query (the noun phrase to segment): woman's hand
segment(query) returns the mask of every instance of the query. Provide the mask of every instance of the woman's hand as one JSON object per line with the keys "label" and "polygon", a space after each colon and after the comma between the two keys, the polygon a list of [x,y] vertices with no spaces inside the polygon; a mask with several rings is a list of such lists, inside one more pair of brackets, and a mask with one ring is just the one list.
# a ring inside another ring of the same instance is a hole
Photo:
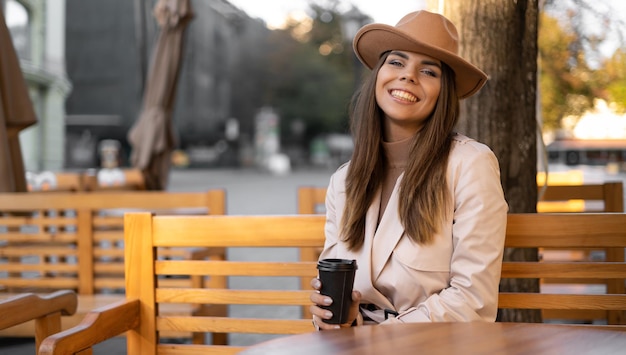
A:
{"label": "woman's hand", "polygon": [[324,320],[331,319],[333,315],[331,311],[322,308],[319,306],[329,306],[333,301],[330,297],[320,294],[321,284],[320,279],[314,278],[311,282],[311,286],[316,290],[311,293],[310,300],[315,304],[310,307],[310,310],[313,315],[313,321],[315,326],[322,330],[338,329],[341,327],[350,327],[357,318],[359,311],[359,306],[361,298],[360,292],[355,290],[352,291],[352,304],[349,313],[348,322],[340,325],[338,324],[329,324],[324,322]]}

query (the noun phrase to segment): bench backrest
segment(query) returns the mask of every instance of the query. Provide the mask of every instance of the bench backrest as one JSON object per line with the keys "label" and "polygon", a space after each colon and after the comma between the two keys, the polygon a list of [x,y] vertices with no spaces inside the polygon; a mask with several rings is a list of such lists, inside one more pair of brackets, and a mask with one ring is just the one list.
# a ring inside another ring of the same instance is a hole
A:
{"label": "bench backrest", "polygon": [[[44,292],[60,289],[75,289],[81,294],[99,293],[105,290],[123,292],[124,287],[123,246],[123,213],[130,211],[146,211],[171,214],[225,214],[225,192],[219,188],[205,192],[183,193],[160,192],[50,193],[0,194],[0,260],[0,285],[14,292]],[[178,257],[191,251],[176,249],[165,249],[160,252],[163,257]],[[201,258],[206,250],[194,250],[195,255]],[[173,283],[186,281],[174,279],[167,282]]]}
{"label": "bench backrest", "polygon": [[[620,180],[619,182],[608,182],[597,184],[557,185],[548,185],[543,192],[541,199],[537,205],[537,212],[624,212],[624,199],[623,184]],[[541,193],[542,189],[540,186],[539,190]]]}
{"label": "bench backrest", "polygon": [[[505,248],[555,248],[562,249],[585,248],[602,248],[615,253],[616,257],[609,261],[582,262],[573,260],[551,261],[527,261],[521,262],[505,261],[503,265],[502,278],[524,279],[547,278],[567,284],[571,279],[586,280],[590,283],[594,280],[611,280],[600,294],[590,288],[588,284],[580,287],[573,294],[571,289],[564,293],[540,293],[536,294],[520,293],[500,293],[499,308],[536,309],[555,311],[551,313],[580,311],[582,319],[588,317],[590,312],[593,319],[599,318],[608,320],[608,324],[626,324],[626,296],[625,292],[626,266],[624,259],[624,251],[626,247],[626,213],[565,213],[563,214],[509,214],[508,218]],[[569,315],[563,318],[569,319]]]}
{"label": "bench backrest", "polygon": [[[543,192],[541,198],[537,205],[537,212],[624,212],[624,204],[623,183],[619,181],[594,184],[547,185]],[[624,262],[624,250],[619,248],[610,248],[598,250],[598,248],[565,248],[565,244],[558,248],[540,248],[540,257],[546,259],[570,260],[575,259],[582,261],[597,260],[597,255],[601,255],[601,260],[612,262]],[[623,281],[614,279],[601,279],[597,278],[577,279],[573,277],[566,279],[554,279],[547,276],[541,279],[541,288],[549,292],[551,288],[558,288],[562,289],[583,287],[594,288],[604,288],[601,292],[623,293]],[[298,203],[299,213],[322,213],[324,209],[326,187],[303,186],[298,189]],[[608,319],[608,315],[615,319],[614,313],[605,311],[595,312],[572,310],[544,310],[542,314],[544,319],[562,320],[599,321],[616,322]],[[320,249],[307,248],[300,251],[303,260],[316,260]],[[302,280],[303,287],[307,286],[308,280]],[[544,189],[540,185],[539,192]]]}
{"label": "bench backrest", "polygon": [[[607,182],[596,184],[556,185],[549,185],[545,187],[545,191],[540,185],[538,189],[541,194],[541,199],[537,206],[538,212],[624,212],[624,197],[623,184],[620,180],[615,182]],[[309,214],[318,213],[322,213],[324,209],[326,187],[303,186],[298,188],[298,213]],[[569,205],[573,200],[581,203],[574,206]],[[584,206],[586,202],[589,206]]]}
{"label": "bench backrest", "polygon": [[[315,261],[278,260],[276,252],[284,248],[319,247],[323,245],[325,217],[320,215],[256,216],[154,216],[148,213],[130,213],[125,215],[125,258],[127,302],[95,312],[80,326],[49,338],[46,348],[49,354],[82,350],[103,339],[103,334],[114,335],[127,331],[128,354],[234,354],[247,346],[266,339],[231,342],[232,346],[161,344],[158,333],[173,330],[215,333],[270,334],[274,335],[291,334],[313,331],[310,319],[299,319],[298,307],[291,313],[280,310],[279,305],[302,306],[309,305],[310,287],[300,291],[297,278],[317,276]],[[508,218],[506,246],[518,248],[533,247],[626,247],[626,214],[511,214]],[[537,309],[586,309],[623,312],[626,308],[626,296],[623,292],[607,295],[589,295],[582,293],[574,295],[521,293],[500,293],[500,308]],[[571,277],[625,279],[626,266],[625,262],[579,264],[574,262],[552,263],[530,261],[526,262],[504,262],[503,278]],[[164,247],[229,247],[229,260],[159,260],[155,251]],[[159,313],[160,306],[173,303],[205,304],[209,306],[230,306],[230,317],[167,316]],[[229,278],[228,286],[203,288],[163,287],[154,281],[159,277],[177,277],[181,275],[219,276]],[[263,248],[281,248],[254,260],[234,260],[235,250],[242,247],[256,248],[258,256]],[[265,276],[295,278],[295,282],[288,284]],[[234,306],[255,305],[263,308],[235,311]],[[624,326],[614,327],[626,330]]]}
{"label": "bench backrest", "polygon": [[[298,310],[290,317],[280,306],[298,306],[309,305],[310,287],[300,291],[297,277],[307,277],[311,279],[317,275],[316,262],[301,262],[296,259],[277,261],[275,255],[270,253],[265,261],[233,260],[233,249],[244,247],[258,248],[255,252],[258,256],[264,248],[291,248],[319,246],[324,242],[323,226],[325,217],[317,215],[271,216],[231,216],[185,217],[153,216],[149,214],[127,214],[125,218],[126,250],[126,283],[127,299],[139,298],[142,305],[141,322],[142,326],[128,333],[128,353],[154,354],[157,341],[157,332],[176,330],[216,333],[271,334],[293,334],[314,331],[310,319],[300,319]],[[210,260],[157,260],[155,250],[160,247],[229,247],[231,257],[228,261]],[[231,308],[230,317],[170,317],[157,315],[158,304],[171,303],[203,303],[213,305],[227,305]],[[156,277],[181,275],[229,276],[230,287],[197,289],[175,288],[163,288],[153,282]],[[266,311],[249,309],[247,315],[235,315],[233,308],[240,305],[272,306],[276,313],[273,318]],[[203,351],[219,351],[220,347],[208,345]],[[189,348],[189,346],[167,344],[168,348]],[[242,277],[240,287],[236,287],[237,277]],[[233,346],[231,352],[240,351],[241,347]],[[292,278],[294,282],[288,283],[285,278]],[[278,281],[267,281],[274,278]]]}

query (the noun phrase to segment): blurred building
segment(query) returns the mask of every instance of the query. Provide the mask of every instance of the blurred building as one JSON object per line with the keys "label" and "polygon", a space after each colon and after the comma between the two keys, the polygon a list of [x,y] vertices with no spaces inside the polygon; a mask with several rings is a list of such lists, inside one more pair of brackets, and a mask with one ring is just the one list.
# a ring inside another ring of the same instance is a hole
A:
{"label": "blurred building", "polygon": [[[97,153],[98,142],[105,139],[115,139],[121,143],[121,163],[126,165],[130,149],[126,139],[127,132],[134,123],[140,111],[146,74],[159,29],[152,15],[155,0],[67,0],[66,11],[66,54],[68,75],[74,88],[67,100],[67,145],[66,166],[71,167],[88,167],[99,164]],[[261,95],[250,91],[259,86],[251,85],[254,80],[263,80],[255,75],[256,60],[270,33],[260,20],[250,18],[240,10],[224,0],[191,0],[195,16],[186,30],[184,51],[178,84],[173,120],[180,148],[204,152],[216,151],[211,147],[236,147],[227,136],[227,123],[236,120],[240,139],[252,138],[254,126],[254,115],[261,103],[256,101]]]}
{"label": "blurred building", "polygon": [[65,100],[71,89],[65,69],[65,0],[0,0],[0,5],[12,37],[13,41],[38,119],[38,123],[22,131],[20,135],[21,146],[26,171],[61,170],[64,166],[65,126]]}

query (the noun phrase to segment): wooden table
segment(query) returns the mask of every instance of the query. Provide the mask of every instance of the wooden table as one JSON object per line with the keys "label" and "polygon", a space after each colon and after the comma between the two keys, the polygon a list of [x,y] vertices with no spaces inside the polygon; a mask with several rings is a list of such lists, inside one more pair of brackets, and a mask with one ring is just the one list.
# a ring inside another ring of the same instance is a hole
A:
{"label": "wooden table", "polygon": [[626,354],[626,332],[617,330],[593,329],[586,327],[529,323],[498,323],[475,322],[471,323],[422,323],[364,326],[339,330],[315,332],[275,339],[250,347],[239,354],[243,355],[270,354],[325,355],[329,354],[354,355],[377,354],[389,355],[416,354],[586,354]]}

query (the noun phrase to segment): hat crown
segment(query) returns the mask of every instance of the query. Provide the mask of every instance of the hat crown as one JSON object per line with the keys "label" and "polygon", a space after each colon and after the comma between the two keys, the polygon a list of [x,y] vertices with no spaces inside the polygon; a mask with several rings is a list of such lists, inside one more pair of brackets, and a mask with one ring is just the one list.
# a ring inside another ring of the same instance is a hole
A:
{"label": "hat crown", "polygon": [[418,11],[407,14],[397,23],[395,27],[406,35],[414,40],[436,48],[442,49],[458,55],[458,33],[456,28],[453,23],[443,16],[439,14],[426,11]]}

